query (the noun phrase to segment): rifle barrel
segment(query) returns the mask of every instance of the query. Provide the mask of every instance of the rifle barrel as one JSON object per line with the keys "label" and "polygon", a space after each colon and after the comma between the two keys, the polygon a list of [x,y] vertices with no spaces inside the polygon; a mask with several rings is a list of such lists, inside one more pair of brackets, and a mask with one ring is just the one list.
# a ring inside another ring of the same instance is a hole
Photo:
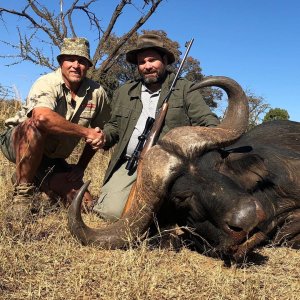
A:
{"label": "rifle barrel", "polygon": [[183,58],[179,66],[178,70],[172,83],[169,91],[163,102],[167,102],[171,94],[179,76],[182,69],[184,63],[192,45],[194,40],[194,38],[192,38],[189,42],[185,53]]}

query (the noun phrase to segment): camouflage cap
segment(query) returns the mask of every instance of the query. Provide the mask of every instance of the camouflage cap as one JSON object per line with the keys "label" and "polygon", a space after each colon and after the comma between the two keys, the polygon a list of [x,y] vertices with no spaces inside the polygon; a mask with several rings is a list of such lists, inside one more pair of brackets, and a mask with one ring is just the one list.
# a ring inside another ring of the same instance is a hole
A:
{"label": "camouflage cap", "polygon": [[168,64],[170,64],[174,62],[175,61],[175,57],[173,53],[168,48],[164,43],[162,38],[158,35],[150,33],[148,34],[144,34],[139,36],[137,42],[137,46],[126,53],[126,59],[129,63],[136,64],[137,64],[137,53],[138,53],[150,48],[153,48],[158,50],[167,56],[168,60]]}
{"label": "camouflage cap", "polygon": [[84,38],[79,38],[75,37],[77,38],[64,38],[62,47],[61,48],[61,52],[57,57],[58,62],[60,61],[60,57],[64,55],[74,55],[78,56],[83,57],[88,60],[88,61],[91,67],[93,64],[90,58],[90,48],[88,40]]}

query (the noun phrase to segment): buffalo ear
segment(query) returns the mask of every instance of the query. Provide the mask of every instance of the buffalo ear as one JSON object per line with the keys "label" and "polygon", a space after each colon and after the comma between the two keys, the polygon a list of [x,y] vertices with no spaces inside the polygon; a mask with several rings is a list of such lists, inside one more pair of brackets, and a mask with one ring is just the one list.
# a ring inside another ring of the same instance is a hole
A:
{"label": "buffalo ear", "polygon": [[254,190],[265,181],[267,180],[269,173],[263,159],[258,154],[240,153],[228,152],[226,159],[223,159],[219,167],[219,172],[224,175],[228,177],[236,183],[242,188],[248,191],[252,191]]}

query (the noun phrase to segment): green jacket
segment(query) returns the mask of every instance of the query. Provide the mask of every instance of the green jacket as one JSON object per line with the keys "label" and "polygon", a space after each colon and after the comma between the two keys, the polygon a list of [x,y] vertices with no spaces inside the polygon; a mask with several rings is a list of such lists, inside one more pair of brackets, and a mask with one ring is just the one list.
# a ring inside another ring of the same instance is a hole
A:
{"label": "green jacket", "polygon": [[[142,81],[129,81],[118,89],[114,94],[112,102],[112,113],[110,121],[104,125],[104,130],[106,137],[106,148],[111,147],[117,143],[104,179],[105,184],[116,168],[119,161],[124,158],[124,152],[132,134],[135,126],[142,110],[141,93]],[[176,83],[175,87],[168,101],[169,105],[164,125],[160,134],[159,139],[163,137],[168,131],[176,127],[189,125],[196,126],[215,126],[219,124],[217,116],[211,112],[210,108],[206,104],[198,90],[188,93],[189,90],[193,83],[183,78],[179,78]],[[175,76],[173,73],[169,73],[166,78],[162,86],[157,108],[160,108],[169,90]]]}

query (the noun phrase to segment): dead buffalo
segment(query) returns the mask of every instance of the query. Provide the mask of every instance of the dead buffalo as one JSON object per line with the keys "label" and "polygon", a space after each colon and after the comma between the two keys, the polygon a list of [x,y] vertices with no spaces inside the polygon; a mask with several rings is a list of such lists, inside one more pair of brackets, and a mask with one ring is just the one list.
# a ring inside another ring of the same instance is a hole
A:
{"label": "dead buffalo", "polygon": [[134,203],[128,212],[119,220],[105,228],[93,229],[86,226],[82,220],[80,211],[81,199],[88,184],[84,185],[70,207],[68,214],[68,223],[71,233],[84,244],[95,244],[108,249],[127,247],[129,236],[133,237],[140,236],[147,231],[155,215],[162,224],[177,224],[188,229],[188,236],[200,250],[208,246],[217,251],[231,255],[237,260],[263,241],[272,241],[279,244],[285,244],[296,248],[300,248],[300,123],[288,121],[276,121],[263,124],[244,134],[248,124],[248,105],[247,98],[239,85],[230,78],[220,77],[208,77],[196,85],[194,89],[209,86],[219,86],[227,92],[229,104],[226,115],[219,127],[214,128],[194,127],[182,127],[171,130],[144,156],[139,173]]}

